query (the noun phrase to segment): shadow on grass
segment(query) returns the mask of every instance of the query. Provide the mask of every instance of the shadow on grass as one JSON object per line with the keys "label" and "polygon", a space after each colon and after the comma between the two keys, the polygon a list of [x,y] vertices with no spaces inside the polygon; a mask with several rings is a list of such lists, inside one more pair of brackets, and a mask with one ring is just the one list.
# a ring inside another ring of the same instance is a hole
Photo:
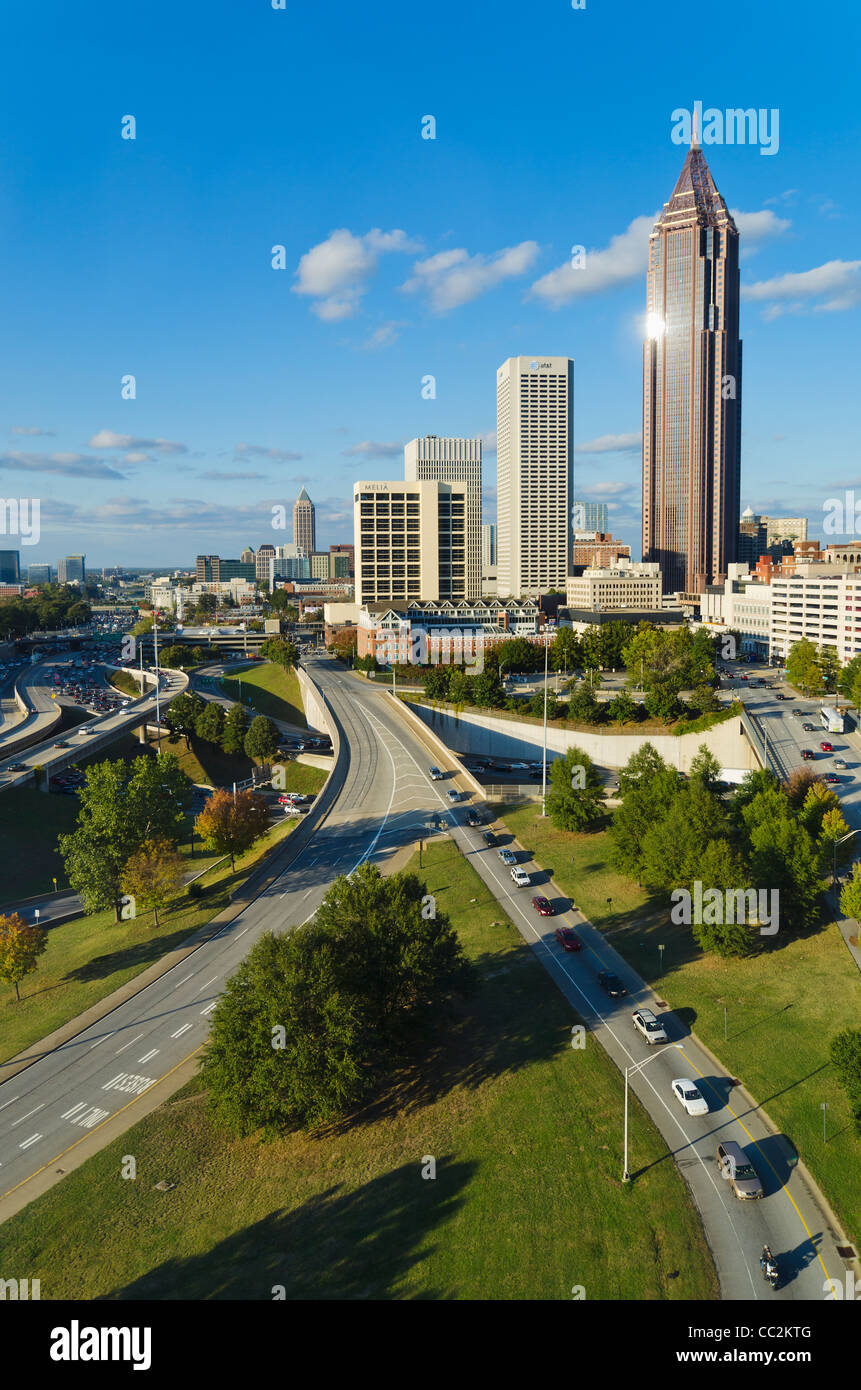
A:
{"label": "shadow on grass", "polygon": [[320,1132],[323,1139],[432,1105],[457,1087],[477,1089],[489,1080],[496,1079],[558,1056],[570,1042],[571,1014],[569,1005],[559,995],[558,1010],[548,1004],[544,972],[521,969],[519,951],[484,954],[473,960],[477,986],[471,998],[455,1003],[435,1028],[423,1034],[402,1065],[381,1079],[380,1089],[362,1109]]}
{"label": "shadow on grass", "polygon": [[[434,1251],[427,1236],[442,1229],[463,1202],[463,1193],[478,1165],[437,1156],[436,1179],[423,1180],[421,1154],[417,1152],[415,1160],[349,1191],[341,1183],[315,1195],[291,1211],[276,1211],[224,1239],[202,1254],[167,1260],[131,1283],[106,1295],[108,1300],[202,1299],[273,1300],[275,1288],[283,1287],[286,1300],[339,1299],[375,1299],[398,1296],[403,1278]],[[437,1299],[455,1296],[456,1290],[427,1288],[408,1297]],[[221,1206],[230,1211],[230,1193],[221,1192]],[[155,1194],[161,1205],[171,1202],[170,1194]]]}

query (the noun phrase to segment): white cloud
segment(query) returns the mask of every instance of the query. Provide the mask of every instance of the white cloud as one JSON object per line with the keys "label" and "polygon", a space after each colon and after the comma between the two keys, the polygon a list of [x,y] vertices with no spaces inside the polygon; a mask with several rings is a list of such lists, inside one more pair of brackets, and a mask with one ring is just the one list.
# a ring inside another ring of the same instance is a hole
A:
{"label": "white cloud", "polygon": [[104,460],[74,453],[60,452],[49,454],[40,454],[11,451],[0,455],[0,469],[7,469],[13,471],[49,473],[72,477],[87,477],[108,480],[121,480],[125,476]]}
{"label": "white cloud", "polygon": [[834,260],[807,271],[787,273],[770,279],[742,286],[742,296],[748,300],[766,302],[768,306],[762,315],[767,321],[783,314],[803,312],[806,307],[816,312],[830,312],[847,310],[861,304],[861,261]]}
{"label": "white cloud", "polygon": [[376,272],[379,254],[394,252],[414,252],[420,249],[420,243],[410,240],[402,229],[385,232],[375,228],[363,236],[356,236],[345,227],[332,232],[327,239],[313,247],[301,257],[296,271],[297,283],[292,286],[292,292],[313,298],[312,311],[324,321],[338,321],[354,315],[367,288],[367,280]]}
{"label": "white cloud", "polygon": [[606,248],[586,251],[582,265],[575,266],[569,261],[546,274],[532,285],[530,295],[543,300],[548,307],[557,309],[576,298],[601,292],[644,275],[646,271],[649,239],[657,214],[635,218],[625,231],[612,237]]}
{"label": "white cloud", "polygon": [[393,457],[403,453],[404,444],[395,441],[386,442],[372,441],[362,441],[343,451],[343,455],[347,457],[360,456],[385,457]]}
{"label": "white cloud", "polygon": [[739,231],[741,254],[757,249],[762,243],[784,234],[791,227],[791,222],[787,219],[779,217],[768,208],[755,212],[746,212],[731,208],[731,214]]}
{"label": "white cloud", "polygon": [[89,441],[89,447],[99,449],[114,449],[131,450],[137,452],[155,452],[163,454],[188,453],[187,446],[181,443],[160,438],[154,439],[139,438],[126,434],[122,434],[106,429],[100,429]]}
{"label": "white cloud", "polygon": [[298,461],[304,458],[302,454],[272,447],[253,445],[245,442],[241,442],[235,446],[235,455],[240,459],[248,455],[265,458],[279,462]]}
{"label": "white cloud", "polygon": [[380,325],[372,332],[363,345],[367,349],[379,348],[391,345],[399,338],[399,329],[405,325],[401,321],[389,320]]}
{"label": "white cloud", "polygon": [[34,437],[52,437],[56,435],[56,431],[43,429],[39,427],[34,427],[14,426],[13,433],[20,435]]}
{"label": "white cloud", "polygon": [[539,252],[538,242],[525,241],[487,256],[481,254],[471,255],[463,248],[448,250],[414,263],[412,277],[401,287],[406,293],[422,292],[427,295],[434,311],[442,313],[471,301],[509,279],[525,273],[533,264]]}
{"label": "white cloud", "polygon": [[587,454],[598,454],[612,452],[634,452],[640,449],[643,436],[639,433],[608,434],[575,446],[573,452]]}

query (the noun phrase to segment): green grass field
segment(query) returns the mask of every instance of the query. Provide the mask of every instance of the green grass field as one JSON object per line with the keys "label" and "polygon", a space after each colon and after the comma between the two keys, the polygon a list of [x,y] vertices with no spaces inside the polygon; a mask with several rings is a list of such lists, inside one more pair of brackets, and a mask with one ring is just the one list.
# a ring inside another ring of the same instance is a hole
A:
{"label": "green grass field", "polygon": [[[849,1107],[828,1059],[828,1042],[843,1026],[861,1027],[861,978],[833,921],[801,939],[783,932],[765,940],[763,953],[746,961],[726,961],[698,949],[688,928],[670,923],[667,910],[607,865],[607,833],[574,835],[541,821],[540,809],[533,806],[504,812],[504,822],[543,867],[552,869],[556,881],[649,984],[720,1059],[731,1074],[741,1079],[800,1153],[856,1243],[861,1242],[861,1139],[852,1132]],[[821,1103],[827,1102],[829,1138],[824,1143]]]}
{"label": "green grass field", "polygon": [[[583,1051],[569,1046],[573,1013],[470,866],[450,842],[429,846],[422,875],[441,908],[449,912],[481,977],[477,993],[439,1026],[419,1064],[392,1077],[388,1092],[347,1124],[316,1138],[294,1133],[272,1143],[229,1138],[212,1123],[197,1081],[0,1228],[0,1267],[41,1278],[41,1298],[271,1299],[274,1285],[283,1285],[289,1299],[570,1299],[577,1285],[589,1300],[716,1298],[716,1281],[701,1226],[663,1141],[635,1102],[630,1116],[633,1166],[644,1170],[627,1190],[621,1184],[622,1084],[618,1071],[589,1038]],[[135,1181],[120,1178],[122,1157],[132,1153],[138,1162]],[[428,1155],[436,1160],[436,1177],[422,1179]],[[177,1184],[170,1193],[154,1190],[162,1178]]]}
{"label": "green grass field", "polygon": [[260,663],[238,673],[226,675],[221,682],[222,693],[231,699],[238,700],[240,695],[246,703],[250,700],[251,706],[255,712],[305,728],[307,724],[297,674],[292,670],[287,671],[272,663]]}
{"label": "green grass field", "polygon": [[[263,838],[244,856],[237,858],[235,872],[231,872],[229,862],[211,870],[201,881],[207,890],[201,899],[191,900],[184,893],[168,911],[160,913],[160,926],[154,929],[152,913],[117,923],[111,910],[90,915],[48,928],[48,945],[35,970],[20,983],[21,1002],[16,1001],[14,987],[0,983],[0,1060],[8,1059],[99,1001],[155,962],[228,905],[231,896],[264,854],[289,834],[296,824],[285,819],[276,821]],[[217,857],[201,851],[198,841],[195,857],[187,860],[190,873],[216,863]],[[181,848],[188,859],[188,843]]]}
{"label": "green grass field", "polygon": [[136,698],[140,697],[141,691],[141,687],[139,681],[132,676],[129,671],[115,671],[110,678],[110,684],[120,690],[124,693]]}
{"label": "green grass field", "polygon": [[78,809],[78,798],[45,793],[30,787],[6,790],[0,798],[0,844],[2,848],[2,905],[13,907],[18,899],[55,891],[52,879],[57,878],[57,890],[68,887],[63,861],[56,849],[57,837],[73,829]]}

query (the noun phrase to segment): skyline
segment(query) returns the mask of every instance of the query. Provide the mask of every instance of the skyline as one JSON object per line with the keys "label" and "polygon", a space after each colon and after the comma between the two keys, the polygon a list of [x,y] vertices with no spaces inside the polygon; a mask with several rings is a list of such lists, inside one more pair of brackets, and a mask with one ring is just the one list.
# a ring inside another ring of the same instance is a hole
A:
{"label": "skyline", "polygon": [[[404,443],[427,434],[483,438],[486,520],[494,521],[495,371],[511,355],[571,356],[575,362],[574,433],[576,495],[610,504],[610,529],[640,554],[641,353],[649,231],[680,173],[686,150],[672,139],[674,111],[695,105],[780,111],[779,151],[765,158],[756,146],[709,145],[704,153],[740,230],[745,383],[741,502],[759,512],[809,515],[811,537],[821,536],[824,499],[853,485],[853,357],[861,276],[852,241],[859,195],[844,166],[858,139],[858,115],[841,99],[841,55],[815,32],[801,57],[791,34],[730,3],[727,31],[745,26],[730,79],[717,49],[698,54],[696,73],[678,71],[678,47],[657,43],[649,13],[629,3],[612,15],[550,8],[534,31],[517,36],[522,88],[517,111],[499,105],[494,68],[512,57],[505,19],[520,12],[505,0],[491,32],[484,17],[443,4],[433,25],[406,18],[389,2],[380,6],[381,35],[367,33],[359,15],[341,15],[338,52],[328,52],[323,14],[254,12],[238,27],[231,5],[209,6],[202,59],[199,20],[170,13],[172,49],[161,42],[169,7],[156,3],[144,21],[96,8],[74,19],[57,4],[7,20],[10,66],[0,200],[0,231],[7,281],[0,494],[41,499],[41,543],[21,548],[22,566],[83,550],[94,565],[190,567],[196,554],[267,542],[272,505],[289,505],[310,484],[322,545],[351,539],[353,481],[400,476]],[[55,96],[46,110],[22,60],[46,15],[58,32],[42,77]],[[768,43],[779,85],[759,72],[757,43]],[[642,89],[642,52],[650,63],[647,104],[617,94]],[[136,141],[119,138],[124,114],[136,114]],[[132,371],[138,398],[121,400],[120,380]],[[222,75],[230,68],[233,102],[220,105]],[[420,138],[426,114],[436,116],[436,140]],[[274,245],[285,246],[285,271],[270,268]],[[447,20],[456,16],[461,43],[451,49]],[[421,397],[426,376],[436,377],[436,399]],[[586,248],[585,267],[570,266],[574,246]]]}

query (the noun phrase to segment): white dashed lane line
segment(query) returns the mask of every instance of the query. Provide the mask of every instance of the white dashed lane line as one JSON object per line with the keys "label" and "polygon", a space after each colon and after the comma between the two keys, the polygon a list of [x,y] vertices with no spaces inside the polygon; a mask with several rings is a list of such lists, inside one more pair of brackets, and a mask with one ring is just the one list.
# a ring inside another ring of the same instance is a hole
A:
{"label": "white dashed lane line", "polygon": [[119,1055],[130,1047],[142,1037],[145,1036],[142,1034],[138,1035],[128,1043],[123,1046],[122,1048],[118,1049],[115,1055]]}
{"label": "white dashed lane line", "polygon": [[27,1113],[11,1124],[10,1128],[13,1128],[37,1112],[44,1107],[44,1103],[27,1112]]}
{"label": "white dashed lane line", "polygon": [[138,1059],[139,1063],[145,1063],[150,1060],[158,1054],[159,1050],[160,1049],[154,1048]]}
{"label": "white dashed lane line", "polygon": [[178,1029],[171,1037],[175,1039],[181,1036],[192,1027],[192,1023],[187,1023]]}

